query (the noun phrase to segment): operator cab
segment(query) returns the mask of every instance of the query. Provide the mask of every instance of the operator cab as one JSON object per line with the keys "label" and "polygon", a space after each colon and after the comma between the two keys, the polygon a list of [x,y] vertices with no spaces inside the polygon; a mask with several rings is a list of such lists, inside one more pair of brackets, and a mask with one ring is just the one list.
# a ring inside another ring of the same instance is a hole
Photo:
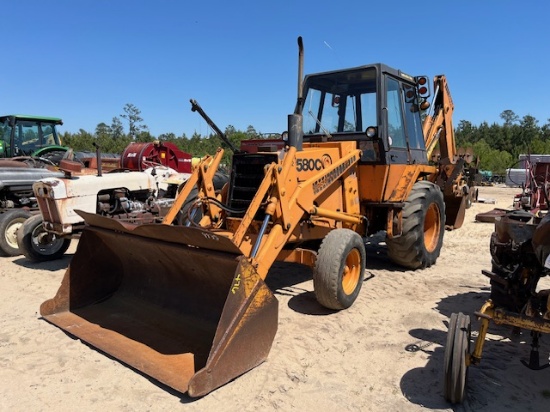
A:
{"label": "operator cab", "polygon": [[430,95],[426,76],[413,77],[382,64],[374,64],[350,69],[309,75],[304,78],[304,100],[297,108],[297,113],[301,113],[303,117],[304,142],[356,140],[362,152],[361,162],[377,164],[428,164],[422,128],[421,108],[428,109],[426,98]]}
{"label": "operator cab", "polygon": [[0,116],[0,158],[8,158],[18,156],[31,156],[37,151],[45,147],[50,146],[61,145],[60,140],[55,126],[63,124],[62,119],[56,118],[21,115],[8,115],[6,116]]}

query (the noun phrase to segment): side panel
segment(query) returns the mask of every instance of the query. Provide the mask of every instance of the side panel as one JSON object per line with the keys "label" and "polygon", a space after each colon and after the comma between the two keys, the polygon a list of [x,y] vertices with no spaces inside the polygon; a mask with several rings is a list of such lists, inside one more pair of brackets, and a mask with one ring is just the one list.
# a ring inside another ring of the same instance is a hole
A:
{"label": "side panel", "polygon": [[359,165],[359,177],[360,197],[361,201],[380,203],[381,202],[401,202],[405,201],[409,194],[410,190],[421,174],[435,172],[435,168],[427,165]]}

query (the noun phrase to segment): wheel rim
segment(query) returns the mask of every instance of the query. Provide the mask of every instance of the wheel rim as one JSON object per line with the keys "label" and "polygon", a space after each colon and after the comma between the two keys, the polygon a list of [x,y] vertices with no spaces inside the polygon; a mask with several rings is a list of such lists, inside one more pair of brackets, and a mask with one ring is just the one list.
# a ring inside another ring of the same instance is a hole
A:
{"label": "wheel rim", "polygon": [[438,244],[441,227],[439,208],[436,203],[431,203],[426,212],[424,227],[424,242],[427,252],[433,252],[436,248]]}
{"label": "wheel rim", "polygon": [[20,218],[22,219],[16,219],[10,224],[6,230],[5,235],[6,240],[9,246],[15,249],[18,249],[17,237],[17,233],[18,229],[22,226],[25,220],[26,219]]}
{"label": "wheel rim", "polygon": [[50,255],[54,254],[61,249],[63,245],[64,239],[58,238],[54,235],[47,232],[43,229],[42,224],[33,230],[31,237],[31,242],[33,249],[43,255]]}
{"label": "wheel rim", "polygon": [[357,249],[353,249],[346,257],[345,264],[342,276],[342,288],[346,295],[352,294],[357,286],[360,278],[361,256]]}

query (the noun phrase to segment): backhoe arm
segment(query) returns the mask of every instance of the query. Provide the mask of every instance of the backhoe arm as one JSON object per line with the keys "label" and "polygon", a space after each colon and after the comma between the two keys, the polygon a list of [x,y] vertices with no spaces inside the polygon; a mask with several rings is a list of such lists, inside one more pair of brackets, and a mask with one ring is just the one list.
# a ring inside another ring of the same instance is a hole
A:
{"label": "backhoe arm", "polygon": [[[456,145],[452,120],[454,105],[449,90],[445,75],[440,75],[434,77],[434,96],[431,109],[424,121],[423,127],[428,159],[438,165],[438,173],[431,178],[443,191],[446,207],[446,227],[456,229],[461,227],[464,221],[466,206],[466,198],[469,189],[464,176],[464,167],[467,160],[464,155],[459,155]],[[434,149],[439,145],[439,156],[436,156]]]}
{"label": "backhoe arm", "polygon": [[434,150],[438,143],[442,159],[448,158],[451,164],[456,162],[456,146],[452,121],[454,106],[445,75],[439,75],[434,77],[434,96],[430,111],[424,121],[423,128],[426,143],[427,155],[428,159],[433,158]]}

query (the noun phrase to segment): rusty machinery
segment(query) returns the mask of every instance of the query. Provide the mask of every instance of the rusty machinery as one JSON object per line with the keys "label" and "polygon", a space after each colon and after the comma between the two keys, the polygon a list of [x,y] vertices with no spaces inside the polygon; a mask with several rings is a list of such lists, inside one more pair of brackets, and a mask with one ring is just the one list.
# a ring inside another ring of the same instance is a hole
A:
{"label": "rusty machinery", "polygon": [[543,334],[550,334],[550,289],[541,289],[537,287],[540,279],[550,273],[550,215],[538,217],[526,211],[516,210],[496,218],[494,231],[491,238],[490,249],[492,260],[492,271],[482,271],[490,280],[491,293],[490,298],[475,315],[480,321],[479,332],[472,349],[471,326],[470,316],[461,312],[451,314],[448,334],[445,348],[444,363],[445,372],[444,387],[445,398],[452,403],[461,403],[466,395],[467,377],[467,369],[480,363],[487,333],[491,322],[497,325],[507,325],[517,330],[522,329],[530,331],[532,340],[529,361],[521,360],[525,365],[534,370],[538,370],[550,366],[547,362],[541,365],[539,357],[539,340]]}
{"label": "rusty machinery", "polygon": [[[544,215],[548,211],[550,187],[550,162],[540,161],[531,161],[530,156],[526,158],[525,176],[525,182],[521,183],[522,188],[522,192],[515,195],[513,199],[512,210],[521,210],[529,212],[536,215]],[[506,209],[496,208],[488,212],[478,213],[475,217],[476,221],[494,223],[497,217],[502,217],[511,210]]]}
{"label": "rusty machinery", "polygon": [[[194,171],[161,224],[134,225],[79,211],[86,222],[79,244],[57,295],[40,306],[42,318],[170,387],[194,397],[204,395],[265,361],[277,330],[278,306],[276,297],[264,282],[274,261],[297,262],[312,267],[315,296],[321,305],[337,311],[352,306],[362,286],[366,257],[364,237],[385,230],[389,258],[410,270],[434,265],[440,253],[445,228],[460,228],[464,218],[468,186],[463,174],[466,159],[456,152],[451,119],[453,104],[444,75],[434,78],[433,103],[429,105],[430,85],[426,76],[412,76],[379,63],[303,77],[303,46],[299,38],[298,97],[295,112],[288,116],[288,134],[280,139],[245,142],[238,149],[216,128],[226,144],[234,150],[229,184],[219,193],[212,182],[225,151],[220,148],[215,155],[206,157]],[[186,225],[177,224],[177,216],[195,190],[195,200]],[[194,100],[191,108],[213,124]],[[432,161],[433,150],[439,150],[439,159]]]}
{"label": "rusty machinery", "polygon": [[543,213],[548,210],[549,201],[548,197],[550,192],[550,162],[540,161],[531,161],[528,156],[526,168],[526,182],[522,185],[523,189],[521,194],[516,195],[513,202],[514,209],[519,210],[526,210],[536,214],[542,211]]}
{"label": "rusty machinery", "polygon": [[85,221],[76,213],[75,209],[95,213],[132,223],[154,222],[163,216],[173,203],[180,185],[189,177],[191,170],[191,155],[182,151],[171,142],[149,142],[145,143],[130,143],[121,156],[104,155],[97,148],[96,153],[80,153],[70,157],[71,151],[67,152],[68,157],[61,160],[56,174],[29,182],[29,188],[39,213],[23,219],[14,235],[14,254],[18,253],[35,262],[49,261],[61,258],[69,247],[73,237],[78,237]]}

